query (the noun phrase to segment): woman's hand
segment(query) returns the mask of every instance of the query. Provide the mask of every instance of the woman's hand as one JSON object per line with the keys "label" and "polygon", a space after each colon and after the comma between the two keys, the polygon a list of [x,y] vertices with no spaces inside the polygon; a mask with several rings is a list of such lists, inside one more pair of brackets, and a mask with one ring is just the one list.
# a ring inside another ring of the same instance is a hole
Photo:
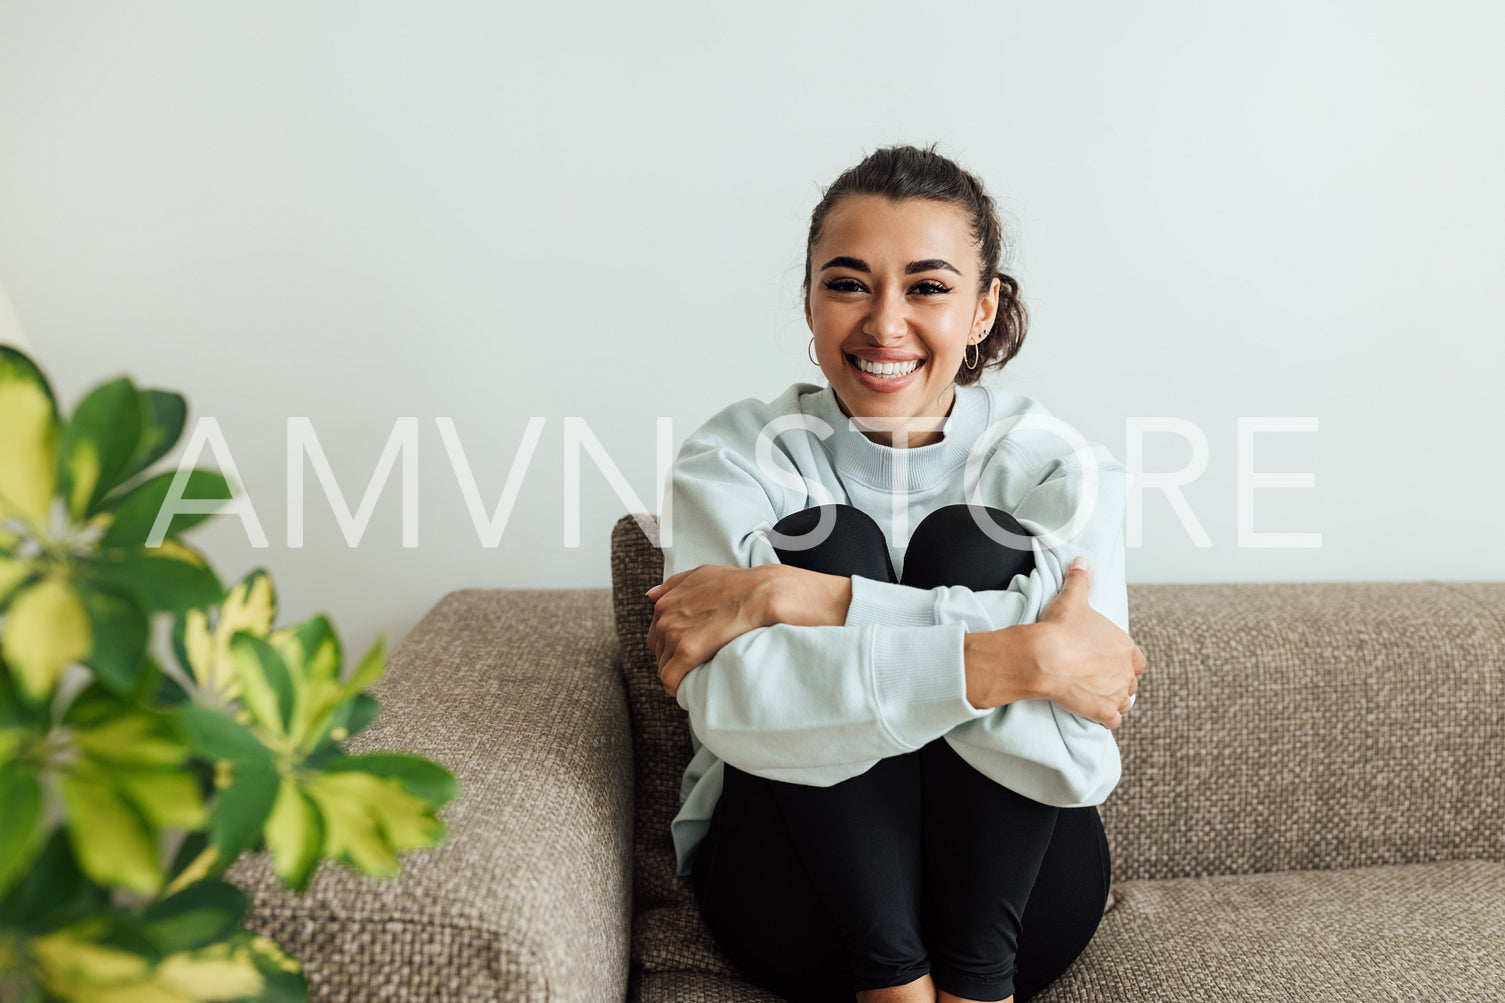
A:
{"label": "woman's hand", "polygon": [[659,675],[667,694],[675,697],[680,680],[692,669],[713,657],[725,644],[749,630],[781,622],[808,625],[844,623],[850,599],[850,579],[779,564],[743,568],[703,564],[675,574],[646,593],[656,604],[646,640],[658,663]]}
{"label": "woman's hand", "polygon": [[745,568],[705,564],[678,573],[646,592],[654,602],[654,612],[646,639],[658,662],[659,676],[669,696],[675,696],[680,680],[692,669],[711,658],[724,644],[749,630],[772,622],[772,596],[768,588],[769,575],[764,566]]}
{"label": "woman's hand", "polygon": [[1091,573],[1085,563],[1067,572],[1061,591],[1044,607],[1032,631],[1032,650],[1042,693],[1051,701],[1064,709],[1116,729],[1130,706],[1129,697],[1138,691],[1139,676],[1147,665],[1144,653],[1127,633],[1087,604]]}

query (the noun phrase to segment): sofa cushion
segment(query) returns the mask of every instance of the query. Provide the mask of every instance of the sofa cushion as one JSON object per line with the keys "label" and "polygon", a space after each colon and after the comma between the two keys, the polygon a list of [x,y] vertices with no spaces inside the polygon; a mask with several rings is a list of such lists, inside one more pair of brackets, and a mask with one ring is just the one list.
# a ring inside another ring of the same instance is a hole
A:
{"label": "sofa cushion", "polygon": [[1307,1003],[1386,999],[1496,1000],[1505,981],[1505,864],[1489,861],[1448,861],[1348,869],[1127,881],[1115,885],[1118,902],[1074,965],[1036,999],[1037,1003],[1125,1000],[1299,999]]}
{"label": "sofa cushion", "polygon": [[[680,808],[679,793],[682,777],[692,755],[687,714],[664,690],[646,636],[652,618],[653,604],[643,593],[663,580],[663,556],[657,544],[657,516],[623,516],[613,527],[611,542],[613,611],[631,723],[635,781],[633,914],[666,906],[692,906],[694,899],[689,879],[678,877],[670,824]],[[651,540],[638,519],[650,527]]]}
{"label": "sofa cushion", "polygon": [[[1068,970],[1033,1000],[1037,1003],[1107,1003],[1125,1000],[1301,999],[1305,1003],[1345,1003],[1367,999],[1495,1000],[1505,979],[1505,864],[1489,861],[1449,861],[1340,870],[1125,881],[1114,885],[1118,904],[1104,917],[1091,943]],[[633,971],[630,1003],[773,1003],[780,998],[748,983],[735,969],[719,963],[701,972],[659,970],[657,963],[677,964],[675,944],[692,937],[690,920],[659,910],[636,936],[649,950],[644,969]]]}

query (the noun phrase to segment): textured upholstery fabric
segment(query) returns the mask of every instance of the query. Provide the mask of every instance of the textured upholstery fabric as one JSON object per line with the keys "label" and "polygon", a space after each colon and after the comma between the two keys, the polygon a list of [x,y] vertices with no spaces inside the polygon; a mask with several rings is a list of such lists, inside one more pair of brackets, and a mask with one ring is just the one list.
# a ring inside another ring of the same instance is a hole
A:
{"label": "textured upholstery fabric", "polygon": [[677,877],[670,823],[679,808],[679,791],[682,777],[691,757],[688,717],[658,679],[656,662],[645,641],[654,605],[643,593],[663,580],[663,559],[660,551],[632,516],[625,516],[614,525],[611,541],[613,611],[632,727],[632,739],[635,756],[635,800],[633,901],[635,915],[662,907],[692,905],[694,899],[689,880]]}
{"label": "textured upholstery fabric", "polygon": [[[1451,861],[1342,870],[1127,881],[1115,885],[1119,903],[1105,915],[1090,946],[1060,978],[1034,999],[1035,1003],[1203,1003],[1242,1000],[1336,1003],[1376,1000],[1498,1001],[1505,968],[1500,956],[1505,907],[1505,864],[1482,861]],[[724,971],[633,971],[631,999],[665,1003],[776,1003],[781,998]]]}
{"label": "textured upholstery fabric", "polygon": [[1101,809],[1118,880],[1354,867],[1458,859],[1505,859],[1505,583],[1322,583],[1130,586],[1131,632],[1149,661],[1138,702],[1118,731],[1124,779]]}
{"label": "textured upholstery fabric", "polygon": [[1129,880],[1116,884],[1117,901],[1083,955],[1036,1000],[1042,1003],[1137,1001],[1289,1000],[1293,1003],[1348,1003],[1373,1000],[1499,1001],[1504,980],[1505,864],[1493,861],[1451,861],[1322,871],[1292,871],[1159,880]]}
{"label": "textured upholstery fabric", "polygon": [[314,999],[358,1003],[370,1001],[623,1000],[627,990],[630,919],[632,752],[607,590],[467,590],[448,593],[391,652],[387,674],[375,690],[384,708],[370,728],[349,743],[353,751],[392,747],[428,756],[449,766],[463,786],[460,796],[441,813],[452,835],[433,849],[403,854],[401,874],[385,883],[326,862],[301,900],[277,884],[264,854],[242,858],[229,875],[256,899],[247,925],[276,937],[305,964]]}
{"label": "textured upholstery fabric", "polygon": [[[1116,732],[1123,758],[1123,781],[1101,808],[1112,854],[1115,887],[1094,944],[1042,1000],[1203,999],[1216,992],[1265,998],[1350,999],[1409,987],[1441,998],[1494,999],[1505,971],[1505,583],[1326,583],[1130,585],[1130,629],[1149,659],[1135,708]],[[662,579],[662,557],[635,516],[623,516],[613,530],[614,613],[637,753],[633,1000],[769,999],[753,986],[728,992],[724,982],[741,974],[705,931],[687,879],[676,877],[669,828],[690,749],[686,715],[663,690],[644,638],[653,608],[642,592]],[[1277,959],[1250,954],[1264,942],[1282,953]]]}

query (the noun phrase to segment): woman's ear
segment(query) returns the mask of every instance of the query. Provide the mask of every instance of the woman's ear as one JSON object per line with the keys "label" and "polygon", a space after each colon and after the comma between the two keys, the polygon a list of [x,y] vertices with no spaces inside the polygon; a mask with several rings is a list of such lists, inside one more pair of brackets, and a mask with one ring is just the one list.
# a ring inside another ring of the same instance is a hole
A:
{"label": "woman's ear", "polygon": [[982,309],[982,332],[990,332],[996,322],[1001,289],[1001,280],[996,273],[991,282],[989,290],[982,298],[980,305]]}

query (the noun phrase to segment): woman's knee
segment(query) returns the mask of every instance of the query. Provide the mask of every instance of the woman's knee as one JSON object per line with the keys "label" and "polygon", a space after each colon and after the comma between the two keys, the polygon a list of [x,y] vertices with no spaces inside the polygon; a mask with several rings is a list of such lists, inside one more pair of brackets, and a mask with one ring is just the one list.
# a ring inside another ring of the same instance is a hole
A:
{"label": "woman's knee", "polygon": [[959,504],[941,506],[927,514],[913,532],[905,557],[902,583],[924,589],[957,584],[976,590],[1006,589],[1016,574],[1028,575],[1035,567],[1031,535],[1013,515],[999,507]]}
{"label": "woman's knee", "polygon": [[890,582],[896,581],[883,532],[872,517],[854,506],[843,503],[827,503],[791,513],[775,523],[769,537],[782,564],[825,573],[848,576],[855,574]]}

